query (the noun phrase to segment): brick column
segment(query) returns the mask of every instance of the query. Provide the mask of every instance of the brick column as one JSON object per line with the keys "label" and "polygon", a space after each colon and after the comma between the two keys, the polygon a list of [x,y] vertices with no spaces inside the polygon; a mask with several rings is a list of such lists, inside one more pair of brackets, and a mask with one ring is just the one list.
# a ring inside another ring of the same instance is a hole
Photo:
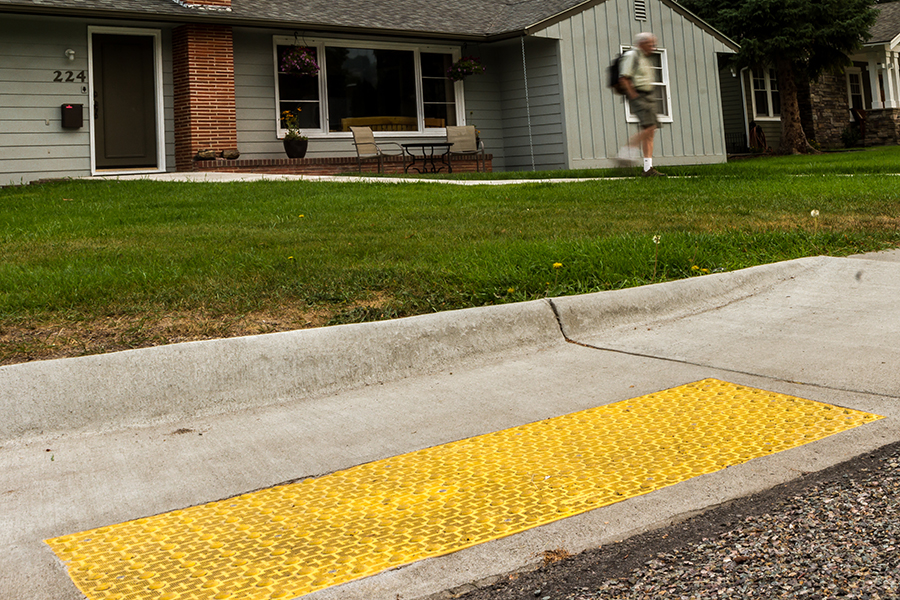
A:
{"label": "brick column", "polygon": [[193,160],[199,150],[212,149],[218,152],[237,148],[237,135],[234,80],[233,39],[231,28],[223,26],[201,25],[184,25],[173,31],[174,114],[176,169],[180,171],[193,171]]}

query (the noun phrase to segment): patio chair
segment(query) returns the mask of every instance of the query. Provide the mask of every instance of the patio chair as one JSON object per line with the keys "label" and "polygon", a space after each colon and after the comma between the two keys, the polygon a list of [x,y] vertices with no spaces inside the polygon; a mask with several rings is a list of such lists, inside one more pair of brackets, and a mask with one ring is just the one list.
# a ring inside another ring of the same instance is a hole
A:
{"label": "patio chair", "polygon": [[[354,145],[356,149],[359,172],[362,173],[362,158],[368,158],[377,157],[378,163],[378,174],[383,172],[383,156],[399,155],[403,154],[403,148],[399,144],[392,142],[384,142],[380,145],[376,143],[371,127],[355,126],[351,126],[350,129],[353,135],[354,141]],[[400,150],[397,153],[385,152],[382,147],[387,145],[395,146]]]}
{"label": "patio chair", "polygon": [[[485,171],[485,154],[483,141],[478,139],[475,126],[469,126],[446,126],[447,142],[451,144],[450,153],[450,160],[454,155],[463,156],[475,156],[476,164],[476,171]],[[480,154],[481,160],[480,168],[478,158]]]}

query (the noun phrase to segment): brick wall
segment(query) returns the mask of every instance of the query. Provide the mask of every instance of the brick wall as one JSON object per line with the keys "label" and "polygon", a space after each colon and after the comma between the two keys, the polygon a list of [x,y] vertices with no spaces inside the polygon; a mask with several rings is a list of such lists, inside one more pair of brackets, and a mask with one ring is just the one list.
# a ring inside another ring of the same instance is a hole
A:
{"label": "brick wall", "polygon": [[207,6],[224,7],[231,8],[231,0],[181,0],[184,4],[198,6]]}
{"label": "brick wall", "polygon": [[[329,157],[324,158],[231,160],[222,159],[198,161],[194,162],[194,170],[206,172],[317,175],[333,175],[358,173],[357,159],[353,157]],[[404,174],[404,161],[402,156],[384,156],[384,174]],[[453,173],[476,172],[476,163],[474,157],[459,157],[452,160]],[[377,173],[378,164],[376,159],[365,159],[362,164],[364,174]],[[492,172],[492,155],[487,154],[485,158],[485,171]]]}
{"label": "brick wall", "polygon": [[209,149],[220,151],[237,148],[237,136],[234,79],[233,42],[231,27],[200,25],[185,25],[174,30],[173,37],[174,110],[176,170],[189,171],[194,168],[193,159],[200,149]]}

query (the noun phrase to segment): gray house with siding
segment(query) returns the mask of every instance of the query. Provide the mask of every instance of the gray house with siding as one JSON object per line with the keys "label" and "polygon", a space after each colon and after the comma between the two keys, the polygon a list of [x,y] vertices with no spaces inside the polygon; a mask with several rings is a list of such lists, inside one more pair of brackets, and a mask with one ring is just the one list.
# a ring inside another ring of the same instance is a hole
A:
{"label": "gray house with siding", "polygon": [[[349,124],[391,122],[390,126],[374,127],[379,142],[441,141],[447,125],[475,124],[491,156],[494,171],[613,167],[612,157],[636,129],[622,99],[605,86],[606,66],[641,31],[654,31],[660,43],[655,60],[662,127],[657,138],[655,162],[660,165],[725,162],[726,152],[718,57],[735,51],[737,45],[671,0],[433,0],[425,5],[407,0],[387,2],[351,0],[0,0],[0,186],[61,177],[243,167],[308,172],[356,162]],[[302,132],[310,138],[307,159],[284,159],[282,111],[300,108]],[[299,79],[282,73],[280,56],[294,45],[309,48],[321,67],[317,75]],[[455,82],[447,77],[447,67],[463,56],[479,56],[486,72]],[[200,150],[237,151],[239,160],[197,160]]]}

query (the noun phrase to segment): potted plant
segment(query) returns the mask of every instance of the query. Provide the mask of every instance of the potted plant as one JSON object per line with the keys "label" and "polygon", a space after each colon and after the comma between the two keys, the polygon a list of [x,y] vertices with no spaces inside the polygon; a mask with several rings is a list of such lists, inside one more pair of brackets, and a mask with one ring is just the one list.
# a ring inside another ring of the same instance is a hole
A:
{"label": "potted plant", "polygon": [[484,73],[485,67],[480,63],[480,58],[472,56],[467,56],[461,58],[454,63],[447,72],[447,76],[453,81],[460,81],[471,75]]}
{"label": "potted plant", "polygon": [[291,46],[283,52],[280,65],[280,71],[283,73],[300,76],[316,76],[319,72],[319,66],[315,60],[315,56],[312,49],[298,46]]}
{"label": "potted plant", "polygon": [[302,135],[299,129],[301,108],[298,107],[292,110],[286,110],[282,112],[282,121],[286,130],[283,140],[284,149],[289,158],[304,158],[308,149],[308,137]]}

